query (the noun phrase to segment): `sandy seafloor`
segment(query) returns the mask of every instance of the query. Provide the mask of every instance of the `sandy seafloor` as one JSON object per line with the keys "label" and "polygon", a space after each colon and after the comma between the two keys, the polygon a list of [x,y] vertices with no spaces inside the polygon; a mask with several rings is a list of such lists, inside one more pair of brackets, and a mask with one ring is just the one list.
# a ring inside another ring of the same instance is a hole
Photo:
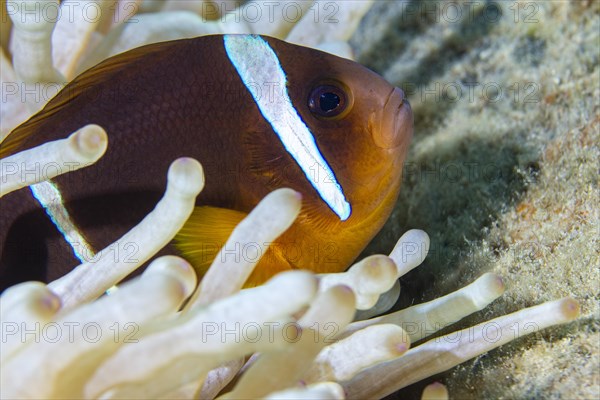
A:
{"label": "sandy seafloor", "polygon": [[510,398],[523,399],[551,398],[555,399],[600,398],[600,230],[599,226],[600,95],[600,1],[493,1],[466,2],[429,1],[421,3],[399,1],[378,1],[363,20],[351,43],[357,54],[357,60],[406,90],[415,113],[415,136],[407,159],[400,198],[390,220],[365,253],[388,252],[396,239],[408,228],[421,228],[431,236],[431,252],[425,263],[402,279],[401,306],[427,301],[466,285],[486,271],[503,275],[508,291],[487,308],[443,331],[447,333],[529,306],[571,295],[581,303],[581,316],[576,322],[534,333],[427,380],[404,389],[389,398],[418,398],[425,385],[436,379],[446,384],[452,399]]}

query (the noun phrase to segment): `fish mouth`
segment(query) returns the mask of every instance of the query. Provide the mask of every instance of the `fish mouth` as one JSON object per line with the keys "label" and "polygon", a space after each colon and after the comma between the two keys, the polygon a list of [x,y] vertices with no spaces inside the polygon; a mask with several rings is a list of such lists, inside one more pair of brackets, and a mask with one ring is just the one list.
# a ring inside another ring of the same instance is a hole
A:
{"label": "fish mouth", "polygon": [[388,96],[384,104],[381,116],[381,128],[379,133],[374,135],[375,142],[378,147],[385,149],[394,149],[404,145],[406,146],[412,137],[413,131],[413,114],[410,104],[406,98],[404,93],[400,88],[394,87]]}

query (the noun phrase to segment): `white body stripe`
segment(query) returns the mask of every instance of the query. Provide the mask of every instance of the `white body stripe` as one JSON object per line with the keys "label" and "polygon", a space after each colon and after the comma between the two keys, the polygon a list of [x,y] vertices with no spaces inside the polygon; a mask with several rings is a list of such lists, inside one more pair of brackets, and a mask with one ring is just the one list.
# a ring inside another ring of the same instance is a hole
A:
{"label": "white body stripe", "polygon": [[350,216],[351,208],[345,197],[342,189],[329,165],[320,152],[312,134],[294,107],[287,90],[287,81],[286,76],[274,51],[265,40],[258,36],[250,35],[224,35],[224,41],[227,54],[246,87],[252,95],[265,119],[270,123],[288,152],[295,160],[319,195],[338,216],[341,220],[345,220]]}
{"label": "white body stripe", "polygon": [[[76,257],[82,262],[88,261],[95,255],[92,248],[76,227],[64,205],[61,194],[57,187],[50,180],[29,186],[33,195],[44,209],[67,242],[72,248]],[[82,254],[82,249],[87,257]]]}

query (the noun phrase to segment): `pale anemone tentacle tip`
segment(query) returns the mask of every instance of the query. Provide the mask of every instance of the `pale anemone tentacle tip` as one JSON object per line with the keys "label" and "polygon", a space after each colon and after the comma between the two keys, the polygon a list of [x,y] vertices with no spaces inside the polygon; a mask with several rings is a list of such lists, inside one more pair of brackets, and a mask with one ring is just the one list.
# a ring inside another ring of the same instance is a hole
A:
{"label": "pale anemone tentacle tip", "polygon": [[201,165],[197,160],[190,158],[181,158],[174,161],[168,172],[168,188],[171,184],[177,194],[184,198],[195,198],[201,191],[204,185],[204,173]]}
{"label": "pale anemone tentacle tip", "polygon": [[87,160],[82,159],[81,161],[93,162],[103,155],[107,148],[108,144],[108,136],[103,128],[95,124],[91,124],[84,127],[68,138],[74,144],[68,148],[73,150],[77,149],[74,155],[75,157],[80,154],[83,156],[87,157]]}
{"label": "pale anemone tentacle tip", "polygon": [[349,325],[342,335],[345,336],[371,325],[392,323],[405,328],[411,341],[415,342],[471,314],[484,308],[504,293],[504,285],[500,276],[490,273],[486,273],[470,284],[465,287],[447,295],[435,299],[429,302],[416,305],[382,316],[365,320],[357,321]]}
{"label": "pale anemone tentacle tip", "polygon": [[46,315],[52,315],[60,308],[61,304],[60,299],[54,293],[49,290],[46,285],[40,282],[30,281],[13,286],[7,289],[2,295],[0,299],[0,309],[3,316],[10,317],[22,317],[27,314],[21,310],[15,311],[19,308],[26,308],[39,319]]}
{"label": "pale anemone tentacle tip", "polygon": [[0,361],[3,363],[8,359],[21,347],[23,340],[17,333],[21,330],[24,325],[29,326],[33,325],[36,333],[39,333],[40,327],[36,323],[46,322],[50,322],[57,312],[60,310],[61,304],[60,298],[47,288],[47,286],[40,282],[26,282],[7,289],[0,298],[0,313],[2,321],[2,331],[3,339],[1,344]]}
{"label": "pale anemone tentacle tip", "polygon": [[[430,244],[430,240],[428,235],[425,231],[417,229],[413,229],[404,233],[400,238],[390,253],[389,258],[395,265],[395,278],[390,282],[394,283],[385,291],[377,293],[373,293],[369,296],[359,298],[359,304],[363,304],[367,307],[358,307],[355,320],[365,320],[377,315],[383,314],[392,308],[399,298],[400,292],[400,285],[398,279],[413,269],[422,264],[429,251]],[[362,280],[367,277],[361,277]]]}
{"label": "pale anemone tentacle tip", "polygon": [[[0,197],[18,189],[51,179],[59,175],[91,165],[103,156],[108,146],[108,137],[104,129],[97,125],[86,125],[66,138],[46,143],[37,147],[20,152],[0,160],[0,178],[2,183],[0,187]],[[33,175],[30,171],[36,171]]]}
{"label": "pale anemone tentacle tip", "polygon": [[394,284],[396,275],[396,265],[389,257],[382,255],[376,255],[366,258],[355,264],[344,273],[323,274],[319,275],[319,285],[321,292],[337,284],[343,284],[349,286],[355,293],[357,297],[357,309],[362,310],[368,309],[374,306],[378,299],[379,295],[391,289]]}
{"label": "pale anemone tentacle tip", "polygon": [[157,259],[151,263],[142,275],[154,275],[167,276],[173,279],[174,282],[178,282],[180,285],[174,286],[174,290],[179,291],[181,298],[186,299],[193,293],[197,285],[197,276],[193,268],[188,262],[181,258],[176,256],[164,256]]}
{"label": "pale anemone tentacle tip", "polygon": [[449,395],[447,387],[439,382],[435,382],[425,387],[422,394],[421,400],[449,400]]}
{"label": "pale anemone tentacle tip", "polygon": [[347,338],[336,342],[323,349],[316,358],[312,366],[304,378],[305,382],[342,381],[350,379],[362,370],[376,364],[399,356],[406,352],[410,346],[410,341],[403,329],[395,325],[388,324],[368,327]]}

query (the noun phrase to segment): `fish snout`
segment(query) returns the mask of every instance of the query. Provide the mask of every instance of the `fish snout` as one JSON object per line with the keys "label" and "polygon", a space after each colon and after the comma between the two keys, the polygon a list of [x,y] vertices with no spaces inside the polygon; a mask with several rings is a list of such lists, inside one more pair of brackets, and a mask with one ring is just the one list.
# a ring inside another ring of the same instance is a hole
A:
{"label": "fish snout", "polygon": [[393,149],[409,143],[413,134],[413,115],[411,107],[403,92],[400,88],[395,87],[389,95],[384,105],[383,110],[381,115],[382,119],[380,134],[375,134],[374,138],[377,146],[386,149]]}

